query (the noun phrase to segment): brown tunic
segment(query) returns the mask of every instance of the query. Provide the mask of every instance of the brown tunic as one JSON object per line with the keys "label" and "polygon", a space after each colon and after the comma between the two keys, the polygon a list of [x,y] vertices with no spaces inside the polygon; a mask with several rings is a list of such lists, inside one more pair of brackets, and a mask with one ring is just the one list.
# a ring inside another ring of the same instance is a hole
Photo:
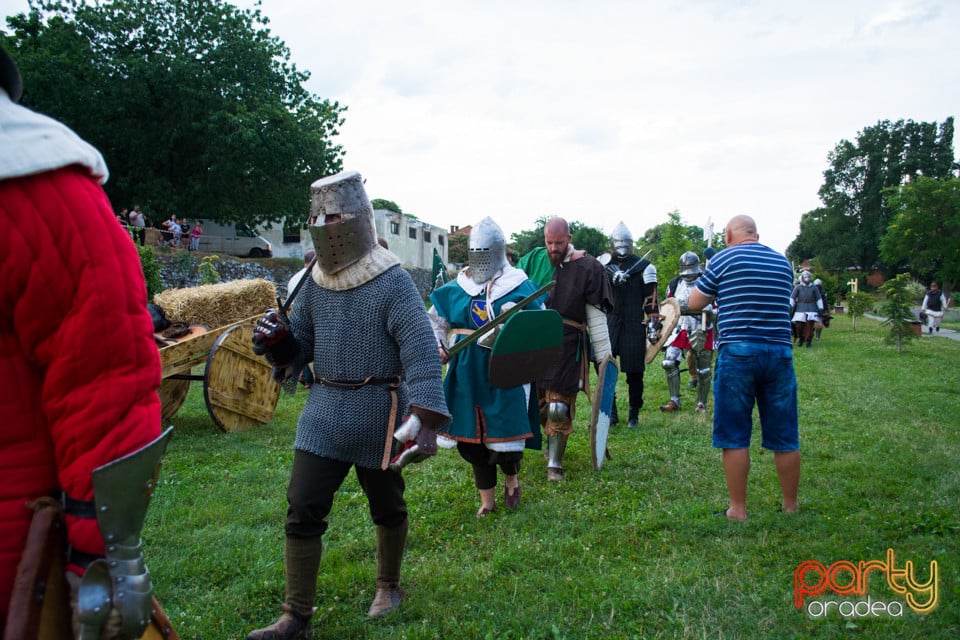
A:
{"label": "brown tunic", "polygon": [[[537,384],[542,389],[568,396],[575,396],[581,387],[581,373],[589,356],[589,341],[584,327],[586,320],[586,305],[591,304],[608,313],[612,308],[612,289],[603,267],[594,257],[581,253],[580,259],[572,258],[555,269],[556,284],[549,295],[545,306],[560,313],[564,320],[563,347],[555,365],[543,373]],[[582,388],[586,389],[586,380]]]}

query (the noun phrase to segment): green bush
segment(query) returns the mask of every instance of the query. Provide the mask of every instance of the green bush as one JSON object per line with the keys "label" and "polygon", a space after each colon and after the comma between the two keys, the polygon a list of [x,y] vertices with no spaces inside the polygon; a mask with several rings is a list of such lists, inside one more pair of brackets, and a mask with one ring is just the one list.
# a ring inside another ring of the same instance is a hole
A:
{"label": "green bush", "polygon": [[219,256],[215,255],[207,255],[202,259],[198,268],[201,285],[208,284],[216,284],[220,282],[220,275],[215,266],[214,261],[219,259]]}
{"label": "green bush", "polygon": [[897,344],[898,352],[902,351],[903,342],[912,340],[915,335],[912,325],[916,320],[912,310],[911,302],[915,294],[915,283],[908,273],[904,273],[884,283],[882,290],[886,297],[880,307],[880,311],[886,318],[885,323],[890,325],[890,330],[885,340],[888,344]]}
{"label": "green bush", "polygon": [[160,265],[155,257],[152,247],[142,246],[137,246],[138,251],[147,289],[147,295],[148,301],[152,301],[153,297],[163,289]]}

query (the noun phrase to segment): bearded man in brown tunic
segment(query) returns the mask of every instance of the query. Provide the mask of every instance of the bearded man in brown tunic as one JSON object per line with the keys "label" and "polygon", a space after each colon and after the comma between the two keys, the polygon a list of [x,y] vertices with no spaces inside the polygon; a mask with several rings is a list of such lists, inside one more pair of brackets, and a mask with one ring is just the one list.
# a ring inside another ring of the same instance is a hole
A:
{"label": "bearded man in brown tunic", "polygon": [[564,329],[563,347],[555,365],[543,373],[537,383],[541,414],[541,420],[547,440],[547,478],[551,481],[560,481],[563,477],[562,460],[568,437],[572,433],[577,391],[588,392],[590,360],[600,361],[611,353],[605,314],[612,309],[612,290],[602,265],[584,251],[576,250],[571,243],[571,235],[567,221],[562,218],[552,218],[545,226],[544,233],[547,257],[554,270],[555,285],[546,302],[546,308],[555,310],[563,317]]}

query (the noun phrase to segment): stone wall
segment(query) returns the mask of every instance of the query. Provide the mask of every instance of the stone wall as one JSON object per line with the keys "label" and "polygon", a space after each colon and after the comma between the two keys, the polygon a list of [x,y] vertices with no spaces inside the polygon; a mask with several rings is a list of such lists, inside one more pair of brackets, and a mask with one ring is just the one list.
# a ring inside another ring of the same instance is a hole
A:
{"label": "stone wall", "polygon": [[[303,263],[299,258],[248,259],[227,257],[214,260],[213,264],[220,277],[220,282],[241,279],[263,278],[276,284],[278,296],[285,300],[287,294],[286,287],[290,277],[302,267]],[[182,251],[163,252],[155,250],[155,256],[161,268],[161,276],[164,289],[193,287],[200,285],[199,263],[207,254]],[[413,279],[422,297],[426,298],[431,290],[432,282],[431,270],[405,267]]]}

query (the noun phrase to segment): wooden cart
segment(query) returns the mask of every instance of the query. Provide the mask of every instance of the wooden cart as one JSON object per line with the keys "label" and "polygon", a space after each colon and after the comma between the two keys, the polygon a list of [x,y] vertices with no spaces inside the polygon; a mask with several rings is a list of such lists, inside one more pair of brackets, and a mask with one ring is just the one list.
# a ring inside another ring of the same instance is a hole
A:
{"label": "wooden cart", "polygon": [[[241,431],[272,420],[281,389],[271,374],[272,368],[262,356],[255,355],[252,350],[252,335],[258,315],[226,326],[211,330],[199,325],[193,325],[189,334],[166,346],[161,346],[162,378],[160,390],[163,421],[171,420],[185,401],[191,381],[199,380],[203,382],[204,397],[208,412],[218,427],[227,432]],[[193,375],[192,370],[205,362],[203,375]]]}

